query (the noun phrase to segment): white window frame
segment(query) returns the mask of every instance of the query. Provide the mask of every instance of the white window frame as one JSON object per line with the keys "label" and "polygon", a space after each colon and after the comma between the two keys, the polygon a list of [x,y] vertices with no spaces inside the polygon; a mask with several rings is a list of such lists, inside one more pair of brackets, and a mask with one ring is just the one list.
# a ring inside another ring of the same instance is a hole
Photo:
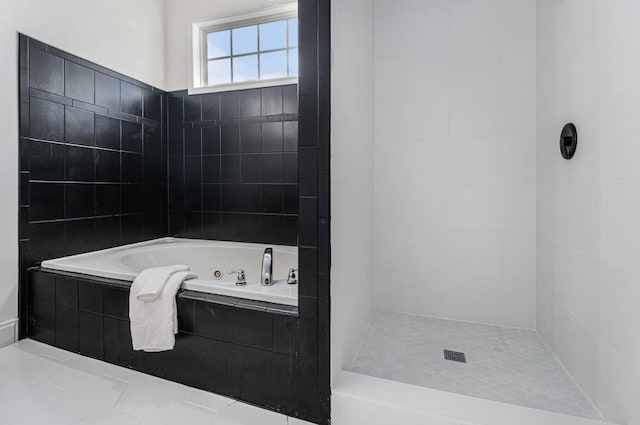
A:
{"label": "white window frame", "polygon": [[192,24],[192,45],[191,78],[189,90],[189,94],[195,94],[219,92],[293,84],[298,82],[298,77],[291,77],[235,83],[211,86],[207,86],[207,42],[206,38],[208,33],[292,18],[297,16],[297,2],[288,5],[237,15],[221,18],[206,22]]}

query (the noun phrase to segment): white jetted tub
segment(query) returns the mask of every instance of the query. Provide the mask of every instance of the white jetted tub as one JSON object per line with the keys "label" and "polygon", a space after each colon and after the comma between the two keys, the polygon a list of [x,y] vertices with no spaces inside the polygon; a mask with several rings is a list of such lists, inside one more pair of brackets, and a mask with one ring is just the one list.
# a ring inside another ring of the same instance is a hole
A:
{"label": "white jetted tub", "polygon": [[[297,247],[217,241],[196,240],[173,238],[163,238],[154,240],[71,256],[43,261],[41,267],[45,269],[65,271],[128,281],[133,281],[138,274],[146,268],[164,265],[186,264],[198,278],[185,281],[183,289],[269,302],[294,306],[298,306],[298,285],[288,285],[286,281],[289,269],[298,267]],[[273,272],[274,284],[270,286],[261,286],[260,275],[263,254],[266,247],[273,247]],[[245,271],[247,284],[243,286],[236,286],[236,274],[227,273],[241,269]]]}

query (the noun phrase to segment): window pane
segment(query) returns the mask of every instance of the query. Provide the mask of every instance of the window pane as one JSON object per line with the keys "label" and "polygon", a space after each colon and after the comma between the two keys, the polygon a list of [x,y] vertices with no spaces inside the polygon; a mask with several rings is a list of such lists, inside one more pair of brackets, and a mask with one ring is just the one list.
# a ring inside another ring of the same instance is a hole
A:
{"label": "window pane", "polygon": [[254,80],[258,80],[258,68],[257,55],[249,55],[251,56],[233,57],[233,81],[234,83]]}
{"label": "window pane", "polygon": [[290,49],[289,52],[289,76],[293,77],[297,77],[298,75],[298,50],[297,48],[295,49]]}
{"label": "window pane", "polygon": [[281,21],[272,22],[260,25],[260,51],[285,48],[287,40],[286,36],[287,28],[287,22],[283,20]]}
{"label": "window pane", "polygon": [[297,18],[293,18],[288,20],[289,30],[288,37],[289,35],[289,45],[290,47],[297,46],[298,44],[298,20]]}
{"label": "window pane", "polygon": [[257,26],[252,26],[234,29],[232,31],[232,47],[233,55],[243,54],[257,52]]}
{"label": "window pane", "polygon": [[214,32],[207,34],[207,55],[208,59],[213,59],[221,57],[230,56],[230,31],[226,31]]}
{"label": "window pane", "polygon": [[222,59],[218,60],[212,60],[208,61],[208,85],[211,86],[212,85],[227,84],[231,83],[231,66],[230,59]]}
{"label": "window pane", "polygon": [[260,55],[260,79],[265,79],[282,78],[287,76],[287,60],[286,51],[277,51],[279,52],[266,53]]}

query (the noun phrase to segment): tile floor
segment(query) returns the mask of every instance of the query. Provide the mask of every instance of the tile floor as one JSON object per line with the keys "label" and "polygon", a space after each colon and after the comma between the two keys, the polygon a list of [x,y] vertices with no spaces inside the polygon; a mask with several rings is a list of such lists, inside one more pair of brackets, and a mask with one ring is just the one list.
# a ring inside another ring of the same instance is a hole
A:
{"label": "tile floor", "polygon": [[[536,331],[506,328],[463,322],[420,317],[397,313],[375,311],[350,371],[362,374],[492,400],[593,419],[601,419],[600,415],[563,367]],[[459,363],[443,359],[443,349],[461,351],[466,354],[467,363]]]}
{"label": "tile floor", "polygon": [[4,425],[69,425],[73,424],[94,425],[163,425],[167,424],[214,425],[302,425],[310,423],[261,409],[230,399],[61,350],[30,340],[24,340],[0,350],[0,422]]}

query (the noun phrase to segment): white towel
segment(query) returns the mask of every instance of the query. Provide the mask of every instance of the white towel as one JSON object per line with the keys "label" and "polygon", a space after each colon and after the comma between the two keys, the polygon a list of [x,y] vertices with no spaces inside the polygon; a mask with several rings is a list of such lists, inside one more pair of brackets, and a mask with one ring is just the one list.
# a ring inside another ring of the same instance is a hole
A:
{"label": "white towel", "polygon": [[175,335],[178,331],[176,297],[177,292],[184,280],[197,277],[188,271],[176,271],[169,276],[160,295],[154,301],[142,301],[138,298],[140,286],[132,285],[130,297],[130,320],[133,349],[154,352],[169,350],[173,349],[175,344]]}
{"label": "white towel", "polygon": [[172,266],[166,266],[150,268],[144,270],[137,276],[132,285],[132,292],[136,292],[137,299],[141,301],[152,301],[158,298],[162,292],[169,279],[175,272],[188,271],[189,267],[185,265],[174,265]]}

